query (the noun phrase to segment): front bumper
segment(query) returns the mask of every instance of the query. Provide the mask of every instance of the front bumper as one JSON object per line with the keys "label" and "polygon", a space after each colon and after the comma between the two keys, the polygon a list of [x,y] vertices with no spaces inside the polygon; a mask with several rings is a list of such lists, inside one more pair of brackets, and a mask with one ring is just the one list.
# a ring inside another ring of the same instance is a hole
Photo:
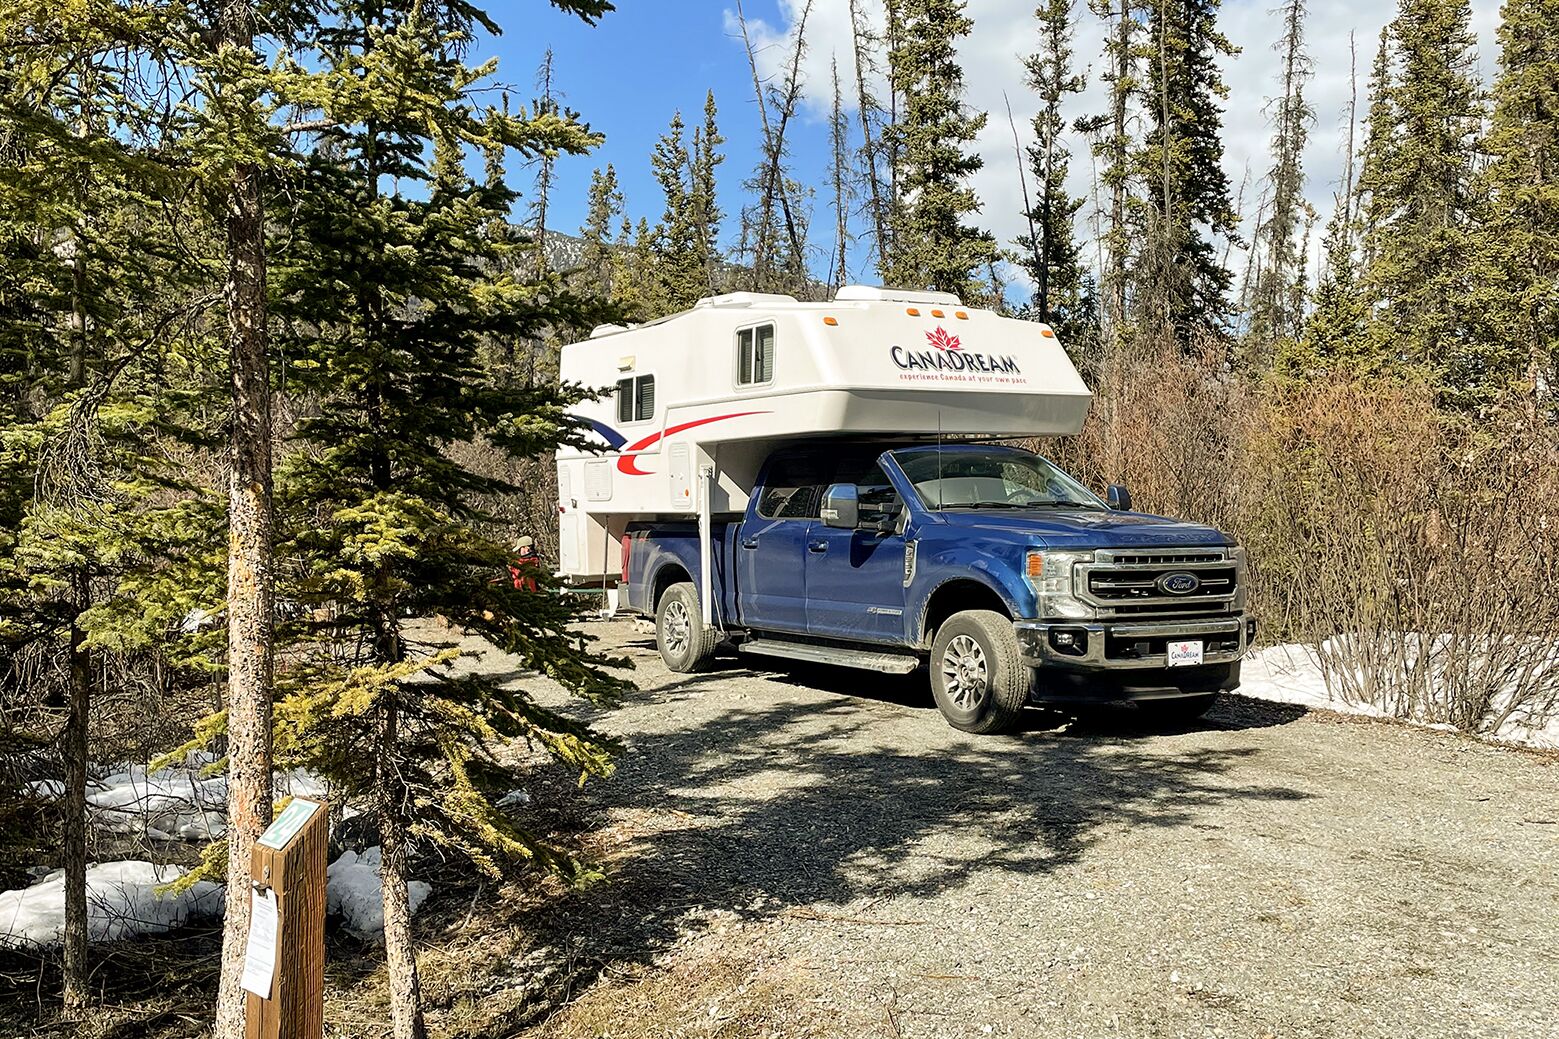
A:
{"label": "front bumper", "polygon": [[1255,619],[1243,614],[1235,616],[1199,619],[1119,622],[1075,621],[1019,621],[1014,624],[1024,663],[1029,667],[1086,671],[1119,671],[1168,668],[1166,642],[1197,639],[1204,642],[1204,666],[1231,664],[1241,659],[1255,637]]}

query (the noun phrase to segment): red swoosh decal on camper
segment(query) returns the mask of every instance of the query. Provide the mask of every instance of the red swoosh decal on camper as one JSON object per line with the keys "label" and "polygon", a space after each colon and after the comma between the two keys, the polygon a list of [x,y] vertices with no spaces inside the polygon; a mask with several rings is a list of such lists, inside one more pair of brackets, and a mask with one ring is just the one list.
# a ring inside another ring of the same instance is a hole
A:
{"label": "red swoosh decal on camper", "polygon": [[638,468],[635,453],[644,451],[656,444],[664,438],[689,429],[717,422],[753,415],[769,413],[764,411],[750,411],[701,419],[679,424],[668,428],[661,433],[654,434],[623,448],[617,466],[620,472],[632,476],[655,475]]}

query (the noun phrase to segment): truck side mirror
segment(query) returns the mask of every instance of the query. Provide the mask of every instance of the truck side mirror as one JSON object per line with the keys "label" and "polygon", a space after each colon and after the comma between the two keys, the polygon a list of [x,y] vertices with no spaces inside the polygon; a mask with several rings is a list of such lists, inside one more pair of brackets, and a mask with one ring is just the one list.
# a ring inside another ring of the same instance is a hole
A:
{"label": "truck side mirror", "polygon": [[823,499],[820,516],[825,525],[832,528],[856,529],[859,524],[859,492],[855,484],[833,484],[826,489]]}
{"label": "truck side mirror", "polygon": [[1113,484],[1108,487],[1106,501],[1109,508],[1116,511],[1132,511],[1132,497],[1130,491],[1123,485]]}

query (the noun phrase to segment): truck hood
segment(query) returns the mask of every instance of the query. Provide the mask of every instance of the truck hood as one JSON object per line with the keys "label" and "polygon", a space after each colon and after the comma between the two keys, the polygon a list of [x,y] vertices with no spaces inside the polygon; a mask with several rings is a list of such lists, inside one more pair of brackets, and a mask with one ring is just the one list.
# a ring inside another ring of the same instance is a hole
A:
{"label": "truck hood", "polygon": [[1175,546],[1225,546],[1234,544],[1228,537],[1212,527],[1147,514],[1080,509],[1076,510],[1014,511],[988,510],[945,510],[934,515],[949,526],[1029,542],[1039,539],[1045,547],[1063,549]]}

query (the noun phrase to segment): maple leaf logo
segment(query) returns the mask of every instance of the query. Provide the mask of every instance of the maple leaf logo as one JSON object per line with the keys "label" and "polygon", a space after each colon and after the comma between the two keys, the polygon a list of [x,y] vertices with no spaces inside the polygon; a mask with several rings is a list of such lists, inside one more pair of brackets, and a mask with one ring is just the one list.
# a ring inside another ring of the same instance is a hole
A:
{"label": "maple leaf logo", "polygon": [[961,350],[961,343],[959,337],[949,334],[943,327],[939,326],[934,330],[926,333],[929,343],[940,350]]}

